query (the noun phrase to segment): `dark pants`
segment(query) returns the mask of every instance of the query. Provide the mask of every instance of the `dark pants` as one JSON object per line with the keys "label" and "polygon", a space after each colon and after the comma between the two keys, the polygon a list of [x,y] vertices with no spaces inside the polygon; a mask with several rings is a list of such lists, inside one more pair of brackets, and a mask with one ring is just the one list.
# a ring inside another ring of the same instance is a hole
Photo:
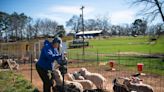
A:
{"label": "dark pants", "polygon": [[53,82],[52,78],[53,74],[48,72],[48,70],[44,70],[44,69],[40,67],[36,64],[36,69],[39,75],[43,82],[43,92],[51,92],[51,87],[53,86]]}

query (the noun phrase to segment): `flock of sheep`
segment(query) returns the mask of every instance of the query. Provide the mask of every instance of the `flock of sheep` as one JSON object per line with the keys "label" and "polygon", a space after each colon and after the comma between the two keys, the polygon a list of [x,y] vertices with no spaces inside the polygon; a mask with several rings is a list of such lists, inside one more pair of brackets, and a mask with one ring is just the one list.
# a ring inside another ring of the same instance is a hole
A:
{"label": "flock of sheep", "polygon": [[[64,82],[65,84],[65,88],[64,86],[65,92],[107,92],[107,79],[100,74],[98,73],[93,73],[89,72],[86,68],[82,68],[78,71],[73,72],[75,73],[68,73],[65,75],[66,79]],[[120,78],[115,78],[113,81],[113,91],[116,92],[154,92],[152,87],[151,86],[144,83],[138,78],[137,77],[129,78],[128,77],[122,78],[118,77]],[[19,68],[19,64],[17,64],[14,60],[10,59],[0,59],[0,67],[2,67],[4,69],[10,68],[11,70],[14,69],[18,70]],[[55,74],[54,79],[56,82],[56,86],[58,87],[62,87],[63,83],[63,78],[60,71],[57,68],[53,73]],[[123,79],[123,83],[119,82],[119,79]]]}
{"label": "flock of sheep", "polygon": [[[97,73],[93,73],[89,72],[86,68],[81,68],[77,73],[76,71],[73,73],[67,73],[66,76],[67,80],[64,81],[65,83],[65,89],[68,89],[64,91],[67,92],[109,92],[106,90],[107,86],[106,88],[107,83],[107,79],[102,76],[101,74]],[[120,83],[117,78],[113,80],[113,91],[116,92],[153,92],[153,88],[149,85],[142,83],[141,80],[137,79],[132,80],[129,78],[121,78],[124,80],[123,83]],[[60,86],[61,87],[63,83],[63,80],[62,76],[59,70],[55,70],[54,73],[54,78],[56,82],[56,86]],[[68,91],[69,89],[67,88],[72,87],[71,89],[73,89],[70,91]],[[75,91],[71,91],[74,90],[77,90]]]}
{"label": "flock of sheep", "polygon": [[[74,86],[74,89],[72,90],[76,89],[76,92],[104,92],[105,87],[106,79],[101,75],[97,73],[93,73],[89,72],[86,68],[81,68],[79,72],[74,72],[73,74],[69,73],[66,74],[67,80],[64,81],[65,85],[69,86],[72,85]],[[61,74],[59,70],[55,70],[54,73],[55,76],[54,77],[57,86],[62,86],[63,83],[63,79]],[[96,90],[95,89],[99,91],[94,91],[92,90]]]}

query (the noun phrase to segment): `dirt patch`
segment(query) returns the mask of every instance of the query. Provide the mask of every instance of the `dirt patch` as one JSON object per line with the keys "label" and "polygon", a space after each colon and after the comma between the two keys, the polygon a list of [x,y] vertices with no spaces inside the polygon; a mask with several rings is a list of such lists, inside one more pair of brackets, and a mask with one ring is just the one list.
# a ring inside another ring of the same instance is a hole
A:
{"label": "dirt patch", "polygon": [[[113,79],[119,77],[129,77],[130,75],[136,73],[132,71],[121,71],[121,69],[114,71],[106,71],[106,70],[102,68],[103,66],[102,67],[86,67],[89,71],[94,72],[96,72],[102,74],[107,80],[107,90],[110,90],[108,91],[113,92],[112,89],[113,85],[112,84]],[[145,80],[143,82],[150,85],[154,88],[154,92],[164,92],[164,76],[160,76],[156,75],[146,74],[145,76],[141,76],[141,79]],[[32,82],[34,86],[38,88],[41,92],[43,91],[42,88],[42,82],[38,74],[35,69],[35,67],[33,64],[32,77]],[[31,79],[31,77],[30,64],[25,64],[20,65],[20,70],[18,72],[22,74],[26,79],[30,81]],[[75,71],[79,71],[80,68],[69,68],[68,71],[69,73],[73,73]]]}
{"label": "dirt patch", "polygon": [[[42,84],[43,85],[41,80],[35,68],[35,66],[33,63],[32,76],[32,82],[33,86],[39,89],[39,91],[43,92],[42,88]],[[20,70],[18,72],[22,74],[27,80],[31,81],[31,65],[29,64],[21,64],[20,66]]]}

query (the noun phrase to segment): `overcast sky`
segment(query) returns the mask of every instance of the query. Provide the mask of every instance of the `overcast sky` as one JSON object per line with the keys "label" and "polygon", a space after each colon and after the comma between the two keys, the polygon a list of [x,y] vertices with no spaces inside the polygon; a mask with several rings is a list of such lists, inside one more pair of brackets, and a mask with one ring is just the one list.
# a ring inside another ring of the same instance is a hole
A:
{"label": "overcast sky", "polygon": [[[109,17],[111,21],[111,24],[122,24],[126,23],[130,24],[131,23],[137,18],[144,18],[140,16],[136,16],[136,14],[140,7],[128,7],[130,6],[127,1],[131,1],[129,0],[0,0],[0,11],[6,12],[11,14],[12,13],[15,11],[15,12],[22,13],[22,12],[31,17],[35,19],[40,18],[46,18],[50,19],[55,20],[60,24],[66,25],[65,24],[65,22],[69,20],[73,15],[80,15],[81,11],[80,9],[82,5],[85,6],[84,11],[84,19],[94,18],[98,16],[104,16],[104,15]],[[156,23],[161,22],[162,19],[158,18],[155,22]]]}

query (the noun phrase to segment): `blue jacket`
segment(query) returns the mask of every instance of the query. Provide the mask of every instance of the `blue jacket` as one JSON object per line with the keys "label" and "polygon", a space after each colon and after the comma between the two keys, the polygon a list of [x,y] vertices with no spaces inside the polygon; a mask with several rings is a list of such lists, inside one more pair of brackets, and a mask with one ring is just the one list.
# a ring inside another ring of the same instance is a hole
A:
{"label": "blue jacket", "polygon": [[54,66],[54,60],[55,60],[59,63],[57,64],[61,64],[62,63],[61,58],[61,56],[58,52],[58,50],[53,48],[51,43],[47,40],[45,40],[44,45],[41,51],[40,57],[37,63],[38,66],[46,70],[53,70]]}

